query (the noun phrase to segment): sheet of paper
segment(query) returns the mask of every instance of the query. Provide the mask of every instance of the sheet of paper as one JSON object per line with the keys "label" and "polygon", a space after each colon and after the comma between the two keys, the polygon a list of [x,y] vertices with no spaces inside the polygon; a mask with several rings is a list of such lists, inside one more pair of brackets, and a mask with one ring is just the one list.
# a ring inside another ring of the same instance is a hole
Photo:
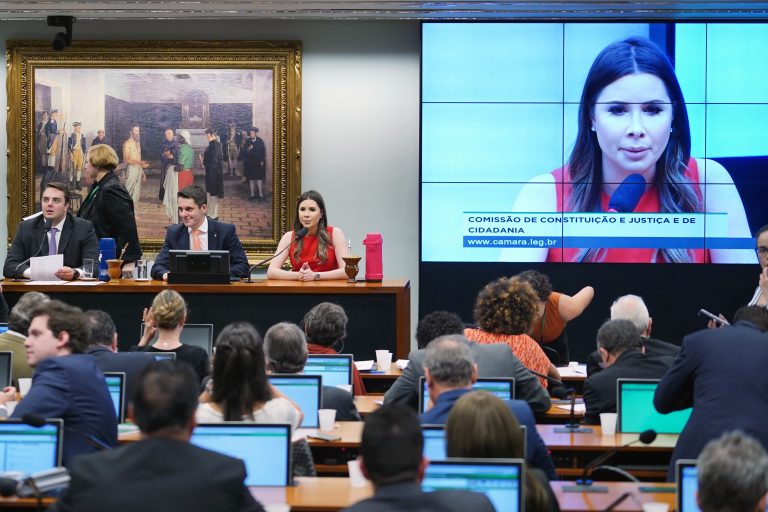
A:
{"label": "sheet of paper", "polygon": [[[575,404],[574,409],[575,413],[585,413],[586,409],[586,405],[582,403],[583,404]],[[571,408],[570,405],[557,405],[556,407],[559,409],[570,411]]]}
{"label": "sheet of paper", "polygon": [[405,359],[398,359],[395,363],[395,364],[400,370],[404,370],[408,367],[409,360]]}
{"label": "sheet of paper", "polygon": [[572,366],[564,367],[558,367],[557,369],[560,374],[561,378],[565,378],[586,377],[586,364],[581,364]]}
{"label": "sheet of paper", "polygon": [[30,277],[32,281],[56,281],[60,280],[55,276],[56,271],[63,267],[63,254],[57,254],[55,255],[35,257],[30,259]]}
{"label": "sheet of paper", "polygon": [[356,361],[354,362],[356,367],[357,367],[358,371],[370,371],[373,369],[373,365],[374,361],[372,360],[365,360],[363,361]]}

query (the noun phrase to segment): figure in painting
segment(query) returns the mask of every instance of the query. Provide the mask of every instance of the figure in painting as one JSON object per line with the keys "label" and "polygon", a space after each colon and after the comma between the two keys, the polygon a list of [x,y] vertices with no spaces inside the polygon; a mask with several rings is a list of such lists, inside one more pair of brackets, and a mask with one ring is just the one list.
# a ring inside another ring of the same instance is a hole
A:
{"label": "figure in painting", "polygon": [[80,185],[81,175],[84,163],[84,157],[86,150],[86,143],[85,136],[81,133],[82,127],[81,122],[73,122],[73,133],[69,136],[68,145],[70,155],[71,171],[69,178],[69,185],[71,189],[79,189]]}
{"label": "figure in painting", "polygon": [[144,170],[150,165],[141,159],[140,130],[138,124],[133,124],[130,128],[129,138],[123,143],[123,160],[127,164],[125,185],[134,203],[134,207],[137,207],[140,198],[142,182],[146,180],[146,176]]}
{"label": "figure in painting", "polygon": [[257,135],[260,130],[256,127],[251,127],[249,133],[249,137],[244,146],[244,174],[249,181],[250,191],[250,196],[249,198],[252,202],[257,200],[262,201],[266,199],[264,193],[263,185],[266,174],[266,149],[263,140]]}

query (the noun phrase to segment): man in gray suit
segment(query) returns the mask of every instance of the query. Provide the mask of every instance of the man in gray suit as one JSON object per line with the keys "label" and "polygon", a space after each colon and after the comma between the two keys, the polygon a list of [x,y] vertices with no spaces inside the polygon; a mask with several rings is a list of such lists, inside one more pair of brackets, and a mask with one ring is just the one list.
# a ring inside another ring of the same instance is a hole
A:
{"label": "man in gray suit", "polygon": [[[515,381],[515,398],[526,401],[536,415],[545,413],[551,408],[551,401],[547,392],[539,383],[538,379],[516,358],[507,344],[480,345],[463,338],[469,348],[473,358],[477,365],[479,377],[513,377]],[[424,317],[417,326],[416,336],[420,349],[410,352],[408,366],[385,394],[384,404],[395,403],[410,405],[415,410],[418,406],[418,379],[424,375],[425,346],[432,340],[444,335],[454,334],[463,335],[464,326],[459,317],[454,314],[443,311],[436,311]]]}

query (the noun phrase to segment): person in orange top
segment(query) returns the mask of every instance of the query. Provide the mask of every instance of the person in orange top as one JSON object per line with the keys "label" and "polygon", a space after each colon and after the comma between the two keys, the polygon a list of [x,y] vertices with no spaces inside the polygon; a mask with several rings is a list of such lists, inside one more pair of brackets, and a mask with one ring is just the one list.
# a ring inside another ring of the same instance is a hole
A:
{"label": "person in orange top", "polygon": [[[346,336],[346,329],[348,318],[343,308],[339,305],[327,302],[323,302],[315,306],[303,317],[302,324],[305,332],[309,354],[338,354],[343,350],[343,340]],[[353,395],[366,395],[365,388],[361,377],[356,367],[353,364]],[[332,347],[340,343],[340,347],[337,351]]]}
{"label": "person in orange top", "polygon": [[538,298],[539,303],[530,334],[535,341],[552,349],[549,353],[545,348],[545,353],[553,363],[565,366],[570,361],[569,349],[565,327],[567,322],[581,315],[594,298],[594,289],[590,286],[586,286],[574,295],[570,296],[559,292],[554,292],[548,276],[534,270],[527,270],[515,276],[531,285]]}
{"label": "person in orange top", "polygon": [[[530,370],[560,380],[560,374],[549,360],[540,346],[528,334],[537,311],[539,302],[535,293],[530,285],[518,278],[502,277],[486,285],[479,293],[476,299],[473,313],[475,323],[480,328],[467,328],[464,333],[469,340],[482,344],[507,343],[516,357]],[[546,379],[538,377],[543,387],[548,388]]]}

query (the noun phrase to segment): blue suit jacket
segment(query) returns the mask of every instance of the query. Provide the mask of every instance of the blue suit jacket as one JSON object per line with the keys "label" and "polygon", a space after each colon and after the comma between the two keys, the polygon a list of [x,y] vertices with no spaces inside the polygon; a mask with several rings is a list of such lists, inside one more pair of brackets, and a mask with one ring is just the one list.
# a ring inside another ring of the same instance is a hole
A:
{"label": "blue suit jacket", "polygon": [[[227,250],[230,254],[230,274],[241,278],[247,277],[249,268],[248,261],[234,225],[213,220],[208,217],[208,250]],[[162,249],[158,255],[152,268],[152,278],[161,280],[164,273],[169,272],[169,250],[189,250],[191,246],[188,229],[181,223],[168,228]]]}
{"label": "blue suit jacket", "polygon": [[99,451],[96,447],[86,441],[85,436],[91,436],[108,445],[117,446],[117,425],[115,411],[102,373],[96,366],[92,357],[82,354],[64,356],[52,357],[39,362],[35,368],[31,389],[14,410],[12,418],[21,418],[24,414],[31,413],[46,418],[62,418],[64,422],[63,455],[63,464],[67,465],[78,455]]}
{"label": "blue suit jacket", "polygon": [[678,440],[674,450],[668,476],[674,478],[674,463],[679,458],[696,459],[707,442],[728,431],[739,429],[754,437],[768,450],[768,374],[765,370],[765,363],[768,359],[768,334],[760,332],[755,325],[748,322],[738,322],[733,325],[715,329],[706,329],[684,337],[681,350],[670,369],[662,379],[655,394],[654,403],[657,410],[662,413],[693,407],[692,413]]}
{"label": "blue suit jacket", "polygon": [[[528,403],[523,400],[505,400],[504,402],[516,418],[519,424],[526,426],[526,442],[527,446],[526,459],[531,466],[543,470],[548,478],[554,480],[556,476],[554,465],[545,445],[537,431],[533,413]],[[440,394],[434,406],[423,414],[420,419],[422,424],[445,424],[449,413],[453,406],[460,397],[472,391],[471,389],[456,389]]]}

